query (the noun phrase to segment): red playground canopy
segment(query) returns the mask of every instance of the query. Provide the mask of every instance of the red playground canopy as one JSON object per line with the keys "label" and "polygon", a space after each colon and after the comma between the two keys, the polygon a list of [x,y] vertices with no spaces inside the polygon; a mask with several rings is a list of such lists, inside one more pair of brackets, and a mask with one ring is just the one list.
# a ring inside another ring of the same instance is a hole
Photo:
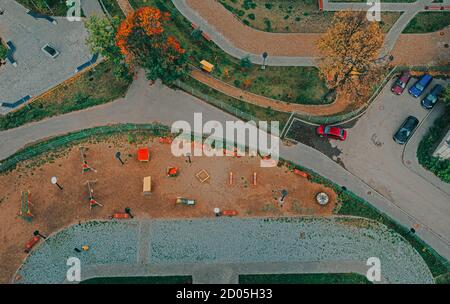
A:
{"label": "red playground canopy", "polygon": [[149,149],[148,147],[146,148],[140,148],[138,151],[137,155],[138,161],[149,161]]}

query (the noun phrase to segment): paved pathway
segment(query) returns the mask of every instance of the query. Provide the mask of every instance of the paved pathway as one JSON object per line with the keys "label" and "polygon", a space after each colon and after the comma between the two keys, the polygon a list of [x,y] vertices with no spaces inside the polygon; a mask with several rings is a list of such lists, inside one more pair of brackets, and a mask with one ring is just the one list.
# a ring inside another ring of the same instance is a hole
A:
{"label": "paved pathway", "polygon": [[104,15],[103,9],[102,8],[98,0],[81,0],[81,3],[82,9],[86,17],[93,17],[91,16],[103,17]]}
{"label": "paved pathway", "polygon": [[[0,68],[0,102],[13,103],[27,95],[36,96],[44,92],[75,75],[77,67],[91,59],[92,55],[85,42],[87,35],[83,22],[70,22],[64,17],[56,17],[58,24],[53,24],[43,19],[35,19],[27,14],[27,9],[13,0],[1,0],[1,6],[5,11],[0,18],[0,34],[5,41],[11,40],[17,49],[14,55],[18,65],[15,67],[8,63]],[[55,59],[51,58],[40,49],[48,43],[52,45],[61,53]],[[10,110],[0,106],[0,114],[4,114]]]}
{"label": "paved pathway", "polygon": [[[193,275],[193,283],[237,283],[239,274],[341,272],[355,272],[365,275],[369,267],[365,265],[368,258],[376,257],[380,258],[382,275],[384,283],[434,283],[433,278],[425,262],[413,247],[401,237],[378,223],[359,218],[347,217],[315,218],[311,217],[278,219],[252,218],[223,218],[180,220],[144,220],[145,224],[141,221],[91,223],[71,226],[61,232],[51,236],[31,253],[18,273],[22,276],[21,283],[60,283],[65,281],[66,259],[74,255],[80,258],[82,279],[91,277],[165,275]],[[151,244],[146,257],[138,264],[133,260],[142,245],[142,226],[149,230],[144,245]],[[91,250],[78,255],[72,250],[80,243],[88,244]]]}
{"label": "paved pathway", "polygon": [[[203,121],[215,120],[223,123],[236,120],[233,116],[225,113],[181,91],[174,91],[164,86],[158,85],[149,87],[142,72],[138,78],[131,86],[126,98],[93,108],[71,113],[23,126],[18,128],[0,132],[0,159],[4,159],[30,143],[49,137],[91,127],[117,123],[149,123],[157,121],[170,126],[175,121],[180,120],[189,121],[193,126],[194,113],[203,113]],[[340,185],[345,185],[348,189],[366,200],[382,211],[388,214],[406,227],[410,227],[414,224],[421,223],[421,228],[416,232],[420,237],[444,256],[450,260],[450,243],[448,239],[449,230],[442,230],[445,223],[426,220],[426,224],[422,224],[423,218],[429,216],[420,209],[407,212],[403,210],[410,205],[410,193],[397,185],[392,185],[391,191],[395,191],[398,197],[394,202],[379,193],[359,178],[343,168],[321,153],[303,144],[299,144],[289,147],[281,145],[280,149],[281,157],[293,161],[311,169]],[[442,195],[440,190],[427,187],[428,183],[423,180],[418,183],[427,188],[427,193],[430,197]],[[417,177],[411,171],[411,178]],[[405,176],[406,182],[409,177]]]}

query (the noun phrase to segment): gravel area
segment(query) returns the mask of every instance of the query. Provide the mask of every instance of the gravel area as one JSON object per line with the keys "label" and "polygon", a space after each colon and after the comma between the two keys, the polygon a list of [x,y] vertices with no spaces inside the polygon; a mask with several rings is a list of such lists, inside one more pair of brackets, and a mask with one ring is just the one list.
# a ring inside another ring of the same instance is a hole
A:
{"label": "gravel area", "polygon": [[[72,226],[50,238],[31,254],[19,272],[22,277],[19,283],[58,283],[64,281],[66,269],[65,260],[71,256],[78,256],[84,265],[137,265],[137,248],[145,244],[139,244],[139,233],[148,235],[147,250],[140,251],[148,255],[142,259],[148,265],[161,266],[195,264],[238,263],[279,262],[331,262],[337,265],[350,262],[363,263],[371,256],[380,258],[382,275],[385,280],[392,283],[434,283],[433,278],[425,263],[417,252],[399,236],[378,223],[358,218],[314,218],[248,219],[230,218],[187,220],[152,220],[139,231],[139,222],[93,222]],[[73,247],[80,247],[85,244],[92,246],[89,251],[75,254]]]}
{"label": "gravel area", "polygon": [[359,219],[339,218],[312,218],[262,219],[233,219],[223,218],[219,220],[165,221],[157,221],[152,226],[152,234],[150,258],[153,263],[196,263],[200,261],[204,263],[268,262],[319,261],[352,261],[365,262],[370,257],[379,257],[381,261],[382,275],[387,281],[394,283],[430,283],[434,281],[425,263],[417,252],[405,241],[398,235],[377,223]]}
{"label": "gravel area", "polygon": [[[81,262],[81,266],[86,265],[123,264],[134,264],[137,260],[138,228],[138,223],[134,222],[89,222],[78,225],[74,225],[51,237],[34,251],[28,258],[18,273],[22,278],[18,283],[37,283],[41,284],[60,283],[64,281],[68,267],[66,264],[68,257],[78,257]],[[83,251],[79,253],[75,252],[74,248],[80,248],[85,245],[91,248],[87,251]]]}

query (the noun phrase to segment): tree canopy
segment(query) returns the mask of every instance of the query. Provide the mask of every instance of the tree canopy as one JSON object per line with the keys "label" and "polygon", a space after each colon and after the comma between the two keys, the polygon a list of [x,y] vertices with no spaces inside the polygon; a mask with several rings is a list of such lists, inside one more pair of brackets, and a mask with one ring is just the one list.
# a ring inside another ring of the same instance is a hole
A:
{"label": "tree canopy", "polygon": [[116,43],[115,39],[118,26],[120,25],[120,19],[116,17],[111,19],[105,18],[99,18],[93,15],[86,23],[86,27],[89,33],[89,37],[87,38],[87,42],[93,52],[101,54],[101,55],[114,63],[114,72],[116,77],[124,79],[130,77],[127,65],[125,59]]}
{"label": "tree canopy", "polygon": [[365,12],[356,12],[343,11],[335,13],[332,24],[327,32],[318,40],[318,47],[324,55],[319,64],[321,72],[329,88],[336,91],[343,96],[354,99],[356,101],[362,100],[370,94],[372,90],[373,84],[380,80],[382,75],[383,67],[377,60],[384,41],[384,36],[378,24],[378,23],[367,20]]}
{"label": "tree canopy", "polygon": [[151,7],[143,7],[128,15],[124,21],[119,26],[116,36],[116,44],[128,64],[132,67],[140,66],[145,69],[147,78],[151,80],[161,79],[165,83],[170,83],[186,74],[188,70],[187,61],[187,53],[182,47],[179,41],[173,36],[168,34],[166,30],[167,25],[170,20],[170,14],[161,12],[159,9]]}

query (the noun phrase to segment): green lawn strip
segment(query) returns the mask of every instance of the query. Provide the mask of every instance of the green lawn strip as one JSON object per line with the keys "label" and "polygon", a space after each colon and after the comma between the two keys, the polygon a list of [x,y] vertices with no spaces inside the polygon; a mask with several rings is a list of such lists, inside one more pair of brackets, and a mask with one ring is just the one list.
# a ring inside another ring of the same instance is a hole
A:
{"label": "green lawn strip", "polygon": [[366,277],[360,274],[352,273],[313,273],[309,274],[272,274],[250,275],[239,275],[239,283],[242,284],[372,284]]}
{"label": "green lawn strip", "polygon": [[309,173],[311,176],[310,181],[322,184],[333,189],[338,195],[339,205],[334,212],[339,215],[347,215],[363,217],[377,221],[383,224],[390,229],[404,237],[411,245],[422,257],[428,266],[434,278],[450,272],[450,263],[445,258],[441,256],[433,249],[414,234],[410,233],[410,229],[403,226],[384,213],[380,211],[364,200],[353,193],[347,190],[344,191],[340,186],[309,169],[289,162],[286,162],[289,168],[292,169],[296,168]]}
{"label": "green lawn strip", "polygon": [[435,11],[431,12],[421,12],[416,15],[410,22],[406,28],[404,29],[403,33],[424,33],[433,32],[441,30],[450,25],[450,11],[444,11],[440,12]]}
{"label": "green lawn strip", "polygon": [[147,277],[106,277],[94,278],[86,280],[80,282],[80,284],[192,284],[192,276],[149,276]]}
{"label": "green lawn strip", "polygon": [[62,85],[49,94],[42,97],[17,110],[0,117],[0,130],[4,130],[20,126],[30,122],[41,120],[44,118],[79,110],[108,102],[124,96],[131,82],[115,79],[110,62],[107,61],[99,64],[94,70],[86,72],[75,80],[67,84]]}
{"label": "green lawn strip", "polygon": [[[193,30],[191,25],[177,10],[173,5],[171,1],[151,0],[146,1],[138,0],[131,0],[130,2],[135,8],[143,6],[152,6],[157,7],[164,11],[170,11],[172,16],[173,21],[167,30],[179,40],[182,44],[190,53],[190,63],[199,68],[201,67],[199,63],[203,58],[216,66],[212,75],[229,84],[245,89],[253,93],[271,98],[287,101],[294,103],[311,104],[321,104],[333,102],[324,98],[328,90],[319,76],[319,69],[312,67],[269,67],[264,71],[260,70],[260,66],[254,65],[249,68],[242,68],[239,60],[225,53],[217,46],[212,42],[208,42],[202,38],[196,40],[192,34]],[[251,85],[245,86],[247,80]]]}
{"label": "green lawn strip", "polygon": [[[218,0],[222,5],[239,19],[244,24],[259,30],[269,32],[292,33],[296,32],[311,33],[324,33],[332,24],[332,20],[335,12],[327,11],[319,11],[318,0],[288,1],[246,0]],[[381,18],[380,25],[383,31],[387,32],[397,20],[400,16],[402,12],[381,12]]]}
{"label": "green lawn strip", "polygon": [[246,121],[250,120],[271,121],[279,121],[281,130],[287,122],[290,116],[290,113],[276,111],[270,108],[265,108],[231,97],[216,90],[190,77],[188,77],[184,82],[190,87],[194,89],[194,93],[192,90],[184,90],[187,92],[221,109]]}
{"label": "green lawn strip", "polygon": [[434,122],[434,125],[430,128],[428,132],[423,138],[419,144],[417,152],[417,157],[420,164],[426,169],[430,171],[446,183],[450,183],[450,160],[441,159],[437,157],[433,157],[433,153],[444,137],[447,133],[450,128],[450,106],[446,106],[444,113]]}
{"label": "green lawn strip", "polygon": [[4,44],[3,43],[2,39],[0,37],[0,60],[5,60],[8,52],[8,50]]}
{"label": "green lawn strip", "polygon": [[43,14],[53,16],[66,16],[68,8],[65,1],[57,0],[44,0],[46,1],[38,0],[16,0],[16,1],[32,11]]}
{"label": "green lawn strip", "polygon": [[118,17],[122,19],[125,17],[123,12],[119,5],[118,6],[117,0],[99,0],[97,1],[101,1],[104,5],[109,14],[113,17]]}

